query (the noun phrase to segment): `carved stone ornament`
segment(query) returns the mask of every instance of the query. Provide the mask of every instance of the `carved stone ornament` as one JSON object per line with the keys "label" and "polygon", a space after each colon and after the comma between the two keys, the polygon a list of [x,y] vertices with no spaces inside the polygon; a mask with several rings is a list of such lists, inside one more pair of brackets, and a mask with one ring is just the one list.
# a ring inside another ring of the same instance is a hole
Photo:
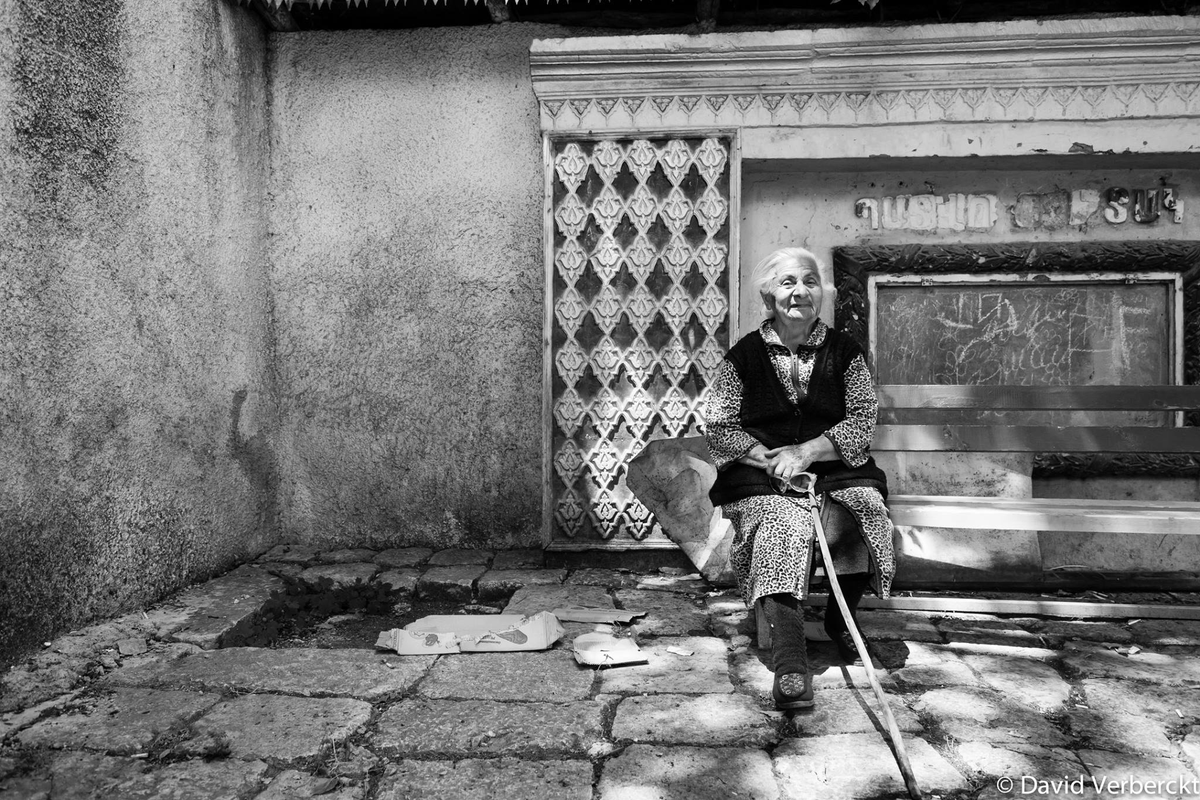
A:
{"label": "carved stone ornament", "polygon": [[[933,275],[938,274],[1031,274],[1123,272],[1179,272],[1182,276],[1184,301],[1184,384],[1200,384],[1200,241],[1173,241],[1167,242],[1069,243],[1018,243],[995,245],[915,245],[863,246],[834,248],[833,263],[836,293],[835,326],[851,334],[867,351],[870,310],[867,287],[871,274]],[[1200,474],[1200,459],[1185,455],[1038,454],[1033,465],[1035,477],[1156,474],[1162,476],[1189,476]],[[1185,422],[1190,425],[1200,424],[1200,416],[1192,412]]]}
{"label": "carved stone ornament", "polygon": [[546,503],[551,546],[563,547],[669,543],[648,509],[632,494],[624,481],[629,463],[649,440],[699,434],[702,396],[729,346],[730,302],[731,157],[727,137],[649,138],[598,140],[562,139],[551,142],[552,249],[547,284],[550,292],[549,363],[550,428]]}
{"label": "carved stone ornament", "polygon": [[902,124],[936,121],[984,121],[1097,120],[1188,116],[1200,110],[1195,45],[1200,18],[1174,16],[1075,20],[1014,21],[1003,25],[957,24],[716,34],[570,38],[534,41],[531,48],[531,72],[544,130],[555,131]]}

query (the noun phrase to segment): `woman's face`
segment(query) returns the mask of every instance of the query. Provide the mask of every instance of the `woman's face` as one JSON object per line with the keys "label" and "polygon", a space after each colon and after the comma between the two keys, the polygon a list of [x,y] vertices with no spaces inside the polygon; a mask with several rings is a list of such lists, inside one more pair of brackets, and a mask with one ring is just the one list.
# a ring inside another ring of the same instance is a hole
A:
{"label": "woman's face", "polygon": [[815,322],[821,310],[823,299],[823,289],[819,273],[815,265],[803,263],[780,268],[775,281],[775,287],[769,295],[764,296],[764,301],[770,309],[774,310],[775,318],[782,321],[803,323],[807,325]]}

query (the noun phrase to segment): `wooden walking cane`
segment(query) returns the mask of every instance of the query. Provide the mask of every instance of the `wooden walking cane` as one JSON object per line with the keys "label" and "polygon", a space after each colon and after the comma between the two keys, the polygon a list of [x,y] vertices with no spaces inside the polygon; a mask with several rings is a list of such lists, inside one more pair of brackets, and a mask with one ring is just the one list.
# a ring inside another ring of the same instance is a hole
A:
{"label": "wooden walking cane", "polygon": [[809,497],[817,540],[821,551],[827,578],[831,589],[862,662],[871,686],[880,704],[891,741],[894,754],[908,791],[912,800],[922,800],[922,796],[914,775],[897,725],[881,686],[874,672],[871,660],[843,594],[834,569],[832,559],[821,521],[814,488],[817,478],[813,473],[801,473],[808,478],[806,490]]}

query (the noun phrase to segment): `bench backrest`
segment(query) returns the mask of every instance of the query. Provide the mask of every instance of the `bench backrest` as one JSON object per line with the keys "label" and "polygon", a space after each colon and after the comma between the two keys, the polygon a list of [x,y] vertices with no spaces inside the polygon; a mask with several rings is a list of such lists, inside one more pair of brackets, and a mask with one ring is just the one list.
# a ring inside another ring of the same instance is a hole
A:
{"label": "bench backrest", "polygon": [[[1161,425],[1082,425],[1076,426],[1009,424],[999,420],[985,423],[878,424],[873,449],[880,451],[943,451],[1105,453],[1200,453],[1200,427],[1182,426],[1179,413],[1163,413]],[[965,411],[1063,411],[1184,412],[1200,409],[1200,386],[994,386],[886,385],[876,387],[881,409],[918,409],[942,411],[955,416]]]}

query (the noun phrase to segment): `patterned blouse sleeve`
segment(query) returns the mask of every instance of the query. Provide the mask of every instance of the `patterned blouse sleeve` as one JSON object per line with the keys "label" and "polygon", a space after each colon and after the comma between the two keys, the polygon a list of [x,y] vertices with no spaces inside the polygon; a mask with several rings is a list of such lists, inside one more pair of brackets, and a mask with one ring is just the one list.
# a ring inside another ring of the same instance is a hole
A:
{"label": "patterned blouse sleeve", "polygon": [[744,385],[732,364],[727,360],[722,362],[715,381],[709,388],[705,403],[705,432],[706,442],[716,467],[722,469],[750,451],[759,441],[740,427],[740,411]]}
{"label": "patterned blouse sleeve", "polygon": [[845,374],[846,419],[829,429],[824,435],[832,442],[842,461],[851,468],[863,465],[868,460],[878,414],[878,402],[864,357],[859,355],[852,360]]}

